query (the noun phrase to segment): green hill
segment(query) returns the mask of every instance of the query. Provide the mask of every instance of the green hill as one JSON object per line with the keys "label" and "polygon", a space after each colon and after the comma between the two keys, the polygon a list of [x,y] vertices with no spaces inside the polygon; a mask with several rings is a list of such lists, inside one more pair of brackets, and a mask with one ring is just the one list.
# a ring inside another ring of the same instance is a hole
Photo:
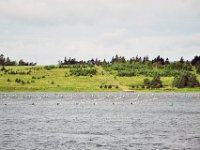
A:
{"label": "green hill", "polygon": [[[164,87],[157,89],[148,89],[145,87],[143,82],[145,78],[153,79],[151,75],[148,76],[144,74],[144,75],[138,71],[133,75],[128,76],[124,75],[124,76],[119,75],[120,69],[116,69],[114,65],[108,66],[101,66],[103,65],[97,66],[96,65],[91,67],[86,66],[84,67],[64,67],[60,68],[59,66],[10,66],[2,67],[0,73],[0,91],[12,92],[17,91],[23,92],[22,91],[32,92],[36,91],[40,92],[47,91],[53,91],[57,92],[72,91],[74,92],[79,91],[98,92],[111,91],[200,91],[200,87],[192,88],[181,88],[179,89],[172,86],[172,83],[175,77],[171,76],[163,76],[166,74],[161,75],[161,80]],[[194,66],[190,72],[196,75],[200,82],[200,75],[196,74]],[[157,70],[155,66],[154,71],[158,72],[163,72],[162,68]],[[93,71],[90,69],[93,68]],[[121,66],[122,68],[125,66]]]}

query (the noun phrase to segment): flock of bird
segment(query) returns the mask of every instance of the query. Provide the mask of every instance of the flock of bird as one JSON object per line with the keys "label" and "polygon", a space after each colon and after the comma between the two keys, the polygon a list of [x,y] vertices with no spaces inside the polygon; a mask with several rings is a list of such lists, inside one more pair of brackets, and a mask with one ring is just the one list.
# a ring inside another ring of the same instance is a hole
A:
{"label": "flock of bird", "polygon": [[[21,100],[22,98],[23,100],[25,99],[29,100],[30,104],[34,106],[36,105],[36,102],[33,102],[34,99],[40,100],[51,99],[55,99],[60,101],[71,101],[75,102],[75,105],[79,105],[85,103],[85,102],[88,103],[87,99],[88,101],[89,99],[89,103],[96,105],[99,103],[104,102],[110,102],[112,105],[121,104],[121,103],[133,105],[133,104],[142,103],[146,101],[156,101],[163,98],[168,99],[168,105],[172,107],[173,105],[174,107],[173,99],[176,98],[178,99],[180,96],[179,94],[172,94],[170,95],[166,94],[165,96],[154,93],[137,93],[129,94],[125,93],[117,94],[109,94],[109,93],[104,95],[100,94],[94,94],[90,93],[79,95],[81,94],[62,94],[44,93],[36,94],[12,93],[14,94],[8,93],[1,93],[0,96],[0,102],[5,104],[3,105],[7,106],[8,104],[9,103],[4,103],[4,100],[9,99],[17,100],[17,99]],[[181,95],[182,97],[187,98],[189,99],[190,95],[188,94],[183,94],[185,95]],[[61,102],[57,102],[56,105],[58,106],[63,104]],[[200,93],[199,96],[196,96],[200,98]],[[77,102],[77,98],[79,99]]]}

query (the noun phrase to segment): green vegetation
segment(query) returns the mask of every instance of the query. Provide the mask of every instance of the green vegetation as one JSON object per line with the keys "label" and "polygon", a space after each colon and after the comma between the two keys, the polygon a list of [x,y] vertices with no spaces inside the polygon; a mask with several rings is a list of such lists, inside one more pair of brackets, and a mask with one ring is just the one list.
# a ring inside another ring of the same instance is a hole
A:
{"label": "green vegetation", "polygon": [[200,91],[199,83],[200,79],[199,69],[200,63],[200,57],[196,56],[192,61],[186,61],[182,58],[178,61],[170,62],[169,59],[164,59],[159,56],[150,61],[147,57],[142,58],[137,56],[127,60],[123,57],[115,55],[110,62],[97,60],[83,61],[76,61],[76,59],[66,59],[62,62],[61,60],[58,65],[42,66],[34,66],[30,65],[26,66],[22,66],[14,65],[16,66],[1,65],[1,62],[6,63],[0,59],[0,91],[185,91]]}
{"label": "green vegetation", "polygon": [[173,85],[178,88],[182,88],[186,87],[190,88],[199,87],[200,83],[199,85],[199,82],[194,74],[189,73],[185,72],[187,73],[184,73],[179,76],[175,77],[174,82],[173,80]]}

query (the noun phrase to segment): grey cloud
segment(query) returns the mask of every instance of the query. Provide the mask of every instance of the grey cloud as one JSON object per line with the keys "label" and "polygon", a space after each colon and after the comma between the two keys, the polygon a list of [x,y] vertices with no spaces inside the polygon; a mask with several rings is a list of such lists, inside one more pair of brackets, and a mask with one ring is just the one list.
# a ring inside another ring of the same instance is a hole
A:
{"label": "grey cloud", "polygon": [[32,61],[37,61],[41,64],[57,63],[57,59],[61,59],[65,56],[75,57],[79,59],[89,59],[92,57],[105,58],[109,59],[112,55],[119,54],[128,57],[135,56],[136,54],[143,55],[148,55],[152,57],[159,54],[164,55],[172,59],[177,59],[181,54],[189,58],[197,54],[200,47],[198,39],[200,39],[200,31],[199,27],[200,23],[200,0],[109,0],[22,0],[0,0],[0,47],[5,55],[15,58],[26,58]]}

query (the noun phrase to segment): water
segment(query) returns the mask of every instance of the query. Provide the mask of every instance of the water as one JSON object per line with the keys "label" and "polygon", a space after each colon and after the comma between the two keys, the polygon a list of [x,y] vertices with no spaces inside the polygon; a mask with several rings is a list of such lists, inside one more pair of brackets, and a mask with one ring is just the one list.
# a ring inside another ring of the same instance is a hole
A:
{"label": "water", "polygon": [[50,150],[61,149],[103,149],[101,150],[110,149],[120,150],[137,149],[189,149],[200,150],[200,93],[124,93],[0,93],[0,150],[14,149],[18,150],[37,149],[46,149]]}

